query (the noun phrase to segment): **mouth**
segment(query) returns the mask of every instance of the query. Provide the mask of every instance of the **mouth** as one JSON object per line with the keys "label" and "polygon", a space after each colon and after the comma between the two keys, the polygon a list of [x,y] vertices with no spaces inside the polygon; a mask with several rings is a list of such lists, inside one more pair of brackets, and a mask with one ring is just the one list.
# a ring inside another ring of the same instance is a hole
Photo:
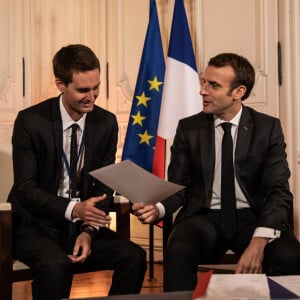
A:
{"label": "mouth", "polygon": [[203,106],[207,106],[212,103],[211,102],[211,101],[206,100],[208,99],[203,99]]}
{"label": "mouth", "polygon": [[94,102],[86,99],[81,101],[78,103],[82,106],[86,107],[90,107],[94,105]]}

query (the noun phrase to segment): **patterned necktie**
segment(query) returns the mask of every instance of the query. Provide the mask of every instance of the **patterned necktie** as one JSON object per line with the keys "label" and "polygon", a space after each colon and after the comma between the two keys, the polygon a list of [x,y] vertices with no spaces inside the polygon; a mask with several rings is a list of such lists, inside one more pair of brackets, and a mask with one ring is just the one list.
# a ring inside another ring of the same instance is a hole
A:
{"label": "patterned necktie", "polygon": [[[70,197],[72,198],[76,198],[77,196],[77,186],[78,182],[77,173],[77,162],[78,158],[77,139],[77,132],[78,124],[74,123],[71,127],[72,129],[71,138],[70,159]],[[71,222],[70,224],[69,222],[68,233],[70,238],[74,238],[75,237],[76,229],[76,223]]]}
{"label": "patterned necktie", "polygon": [[71,126],[72,130],[71,139],[70,158],[70,192],[71,198],[77,197],[76,196],[78,179],[77,176],[77,162],[78,158],[77,139],[77,132],[78,124],[75,123]]}
{"label": "patterned necktie", "polygon": [[233,156],[233,142],[231,132],[231,123],[226,122],[221,124],[224,132],[222,143],[222,160],[221,183],[221,226],[224,237],[228,239],[232,238],[236,231],[236,203],[235,190],[234,179]]}

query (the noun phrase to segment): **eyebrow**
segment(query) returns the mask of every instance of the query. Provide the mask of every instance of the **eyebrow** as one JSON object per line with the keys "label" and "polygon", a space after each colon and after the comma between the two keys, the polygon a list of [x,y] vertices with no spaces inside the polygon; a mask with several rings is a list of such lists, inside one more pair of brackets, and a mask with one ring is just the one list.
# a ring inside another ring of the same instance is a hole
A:
{"label": "eyebrow", "polygon": [[200,80],[201,81],[209,83],[210,85],[214,85],[218,87],[219,87],[223,86],[219,83],[215,81],[205,79],[204,77],[201,77]]}
{"label": "eyebrow", "polygon": [[83,92],[87,92],[91,90],[95,90],[99,88],[100,84],[99,82],[98,84],[93,87],[94,88],[88,88],[84,87],[80,88],[82,87],[76,88],[77,91]]}

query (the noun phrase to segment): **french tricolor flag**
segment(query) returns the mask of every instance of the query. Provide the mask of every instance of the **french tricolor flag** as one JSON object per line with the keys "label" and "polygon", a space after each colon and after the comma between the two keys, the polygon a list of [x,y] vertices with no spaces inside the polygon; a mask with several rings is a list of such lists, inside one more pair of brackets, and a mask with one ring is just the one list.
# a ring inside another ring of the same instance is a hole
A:
{"label": "french tricolor flag", "polygon": [[165,140],[174,138],[179,119],[198,113],[202,110],[202,98],[199,93],[200,91],[200,84],[190,33],[183,0],[176,0],[173,15],[171,31],[166,68],[159,121],[155,152],[154,158],[153,173],[160,177],[164,178],[165,166]]}

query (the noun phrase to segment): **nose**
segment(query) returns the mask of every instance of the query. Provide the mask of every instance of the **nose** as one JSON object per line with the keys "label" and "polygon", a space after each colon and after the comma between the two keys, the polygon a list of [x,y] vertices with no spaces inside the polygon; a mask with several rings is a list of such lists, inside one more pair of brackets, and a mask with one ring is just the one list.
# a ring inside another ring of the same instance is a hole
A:
{"label": "nose", "polygon": [[204,83],[202,83],[201,86],[200,90],[200,94],[201,96],[206,95],[208,95],[208,90],[207,89],[208,85]]}
{"label": "nose", "polygon": [[91,101],[95,101],[95,100],[97,97],[97,95],[96,95],[94,90],[92,90],[88,92],[86,97]]}

